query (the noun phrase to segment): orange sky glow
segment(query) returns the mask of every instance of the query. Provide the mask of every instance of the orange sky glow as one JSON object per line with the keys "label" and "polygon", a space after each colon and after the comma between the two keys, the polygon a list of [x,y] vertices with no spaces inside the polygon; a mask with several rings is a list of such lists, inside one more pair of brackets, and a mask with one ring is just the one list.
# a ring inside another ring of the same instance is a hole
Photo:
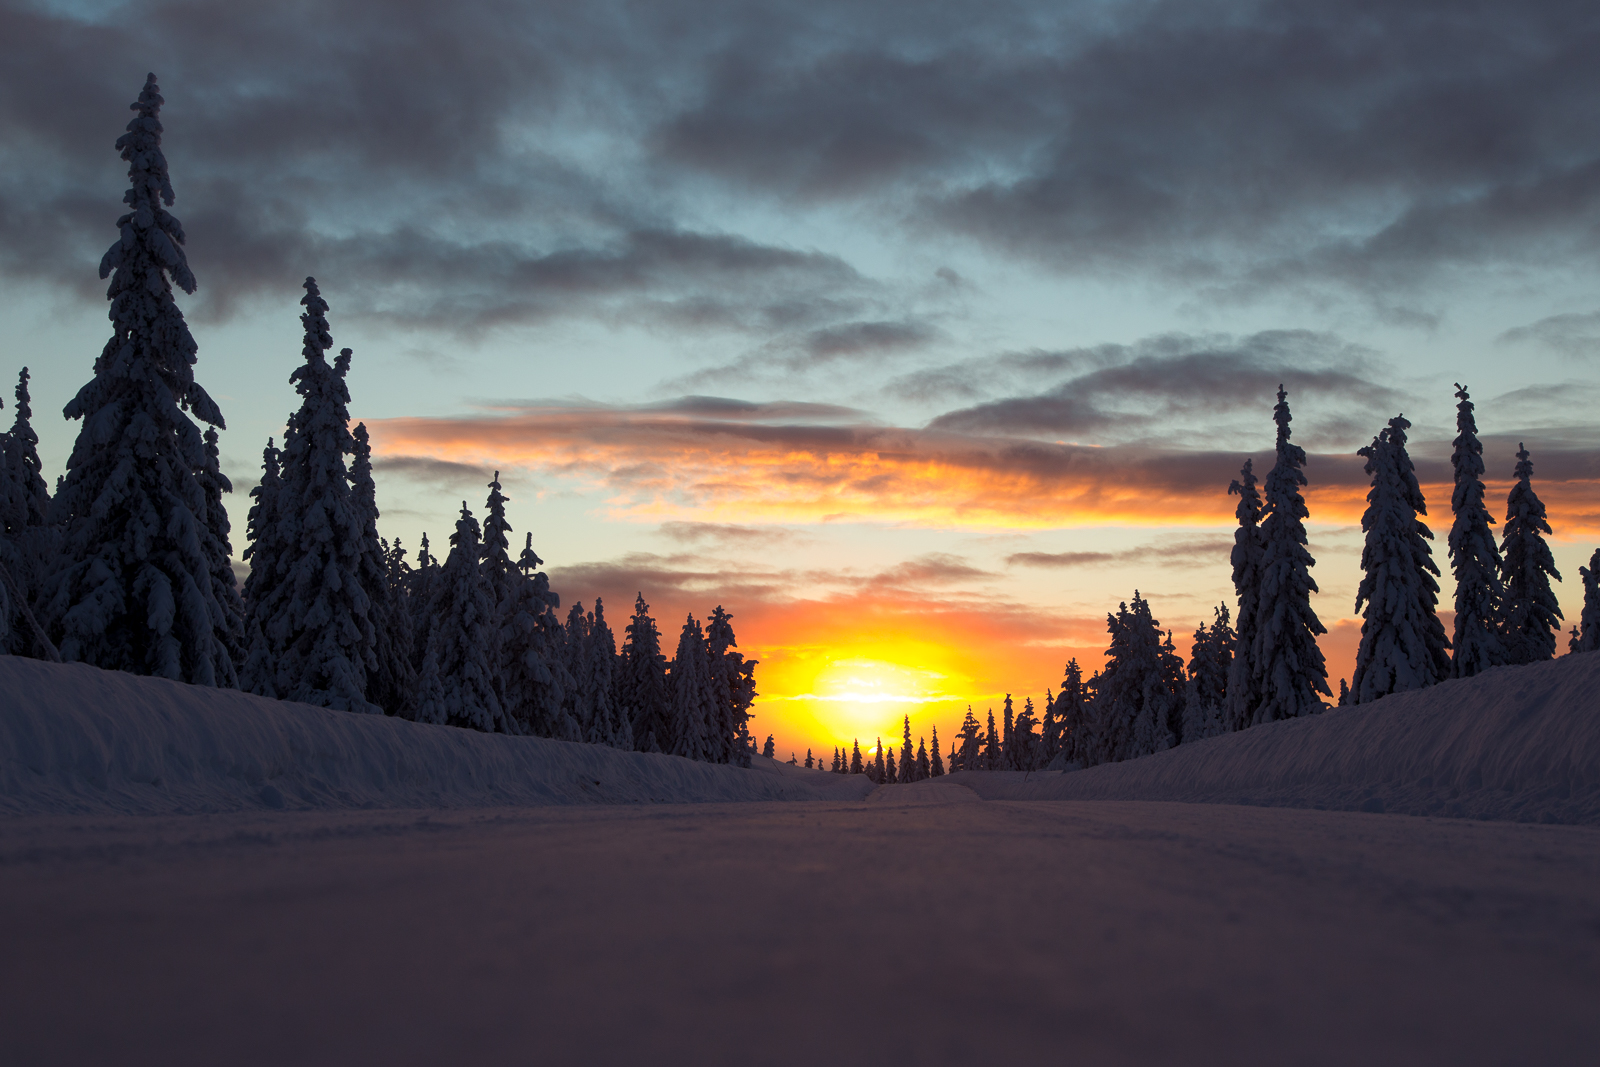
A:
{"label": "orange sky glow", "polygon": [[[1224,491],[1243,457],[1165,455],[1139,448],[1094,448],[987,439],[881,427],[791,427],[644,412],[553,408],[469,418],[399,418],[370,423],[377,456],[421,456],[484,467],[519,468],[581,485],[606,521],[825,525],[842,520],[911,528],[1032,531],[1092,527],[1203,528],[1231,537],[1235,499]],[[899,740],[902,716],[911,716],[914,737],[928,736],[935,724],[946,752],[969,702],[981,719],[1011,691],[1017,704],[1058,687],[1067,658],[1076,657],[1089,674],[1104,663],[1106,605],[1076,614],[1041,612],[1017,603],[921,593],[893,586],[819,597],[782,586],[793,579],[767,574],[758,589],[747,574],[710,570],[677,589],[644,588],[670,657],[685,611],[703,617],[717,600],[733,612],[742,650],[761,660],[754,732],[777,735],[780,757],[876,739]],[[1358,526],[1367,488],[1358,456],[1312,456],[1308,500],[1313,522],[1330,526]],[[1583,538],[1600,531],[1595,480],[1570,478],[1537,483],[1562,539]],[[1322,641],[1333,690],[1354,660],[1360,621],[1342,616],[1349,605],[1324,597],[1317,605],[1331,631]],[[623,579],[588,575],[575,586],[605,595],[610,623],[620,634],[635,591]],[[1450,486],[1436,481],[1424,489],[1445,516],[1431,515],[1442,566]],[[1163,619],[1186,655],[1195,620],[1210,613],[1197,605],[1190,617]],[[1225,552],[1218,557],[1212,584],[1226,581]],[[1490,483],[1490,499],[1503,501],[1508,482]],[[575,587],[554,562],[557,590]],[[1270,455],[1255,459],[1264,476]]]}

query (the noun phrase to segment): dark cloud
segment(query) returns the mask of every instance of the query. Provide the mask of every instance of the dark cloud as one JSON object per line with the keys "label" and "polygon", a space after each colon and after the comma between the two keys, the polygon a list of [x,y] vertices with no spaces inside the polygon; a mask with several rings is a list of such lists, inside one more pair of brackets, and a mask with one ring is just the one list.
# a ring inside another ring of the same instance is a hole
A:
{"label": "dark cloud", "polygon": [[393,475],[442,487],[458,486],[464,482],[486,483],[491,472],[481,466],[415,455],[386,455],[373,458],[373,469],[376,474]]}
{"label": "dark cloud", "polygon": [[1101,3],[778,3],[559,4],[551,0],[334,0],[308,8],[153,0],[92,13],[13,3],[0,10],[9,59],[0,71],[0,271],[99,292],[93,269],[111,234],[123,172],[111,148],[146,69],[158,71],[167,95],[167,146],[207,314],[227,315],[238,299],[287,295],[306,273],[327,276],[349,312],[458,332],[579,313],[673,326],[782,333],[791,358],[880,353],[928,343],[931,320],[907,314],[839,259],[707,225],[708,181],[769,194],[773,205],[834,203],[881,228],[954,231],[1072,272],[1153,271],[1218,293],[1334,281],[1364,288],[1392,320],[1429,321],[1406,294],[1457,264],[1593,262],[1600,239],[1600,134],[1589,103],[1600,94],[1600,14],[1576,0],[1462,6],[1442,0],[1327,6],[1310,1]]}
{"label": "dark cloud", "polygon": [[[1106,346],[1083,353],[1028,354],[1026,374],[1015,377],[1036,380],[1049,368],[1100,364],[1039,393],[1004,398],[945,413],[932,420],[929,428],[962,432],[1048,435],[1084,439],[1105,436],[1126,439],[1154,431],[1170,436],[1186,420],[1214,423],[1219,415],[1262,408],[1282,383],[1294,400],[1380,411],[1401,404],[1401,395],[1361,374],[1373,353],[1330,335],[1299,331],[1270,331],[1243,338],[1198,338],[1174,334],[1129,346]],[[1335,423],[1340,433],[1347,432],[1348,423]]]}
{"label": "dark cloud", "polygon": [[469,335],[499,326],[577,315],[672,328],[811,334],[858,318],[869,283],[838,257],[678,223],[670,199],[648,172],[585,156],[574,143],[598,130],[619,145],[664,84],[683,75],[661,66],[652,18],[623,33],[616,8],[476,0],[446,10],[417,0],[340,0],[316,6],[314,33],[286,9],[179,1],[113,7],[95,18],[8,8],[0,11],[0,31],[15,59],[0,70],[0,92],[9,105],[0,116],[0,271],[63,283],[89,296],[102,289],[94,268],[112,237],[125,168],[111,148],[148,66],[162,75],[167,152],[201,290],[193,314],[220,319],[255,297],[283,298],[308,272],[320,277],[338,313]]}
{"label": "dark cloud", "polygon": [[1130,564],[1153,564],[1172,567],[1210,567],[1227,560],[1234,544],[1230,538],[1188,538],[1162,542],[1117,552],[1065,552],[1061,553],[1025,552],[1008,555],[1005,560],[1008,565],[1049,568],[1099,567]]}
{"label": "dark cloud", "polygon": [[802,537],[796,531],[780,528],[717,523],[675,521],[661,524],[658,529],[661,534],[675,541],[693,544],[708,543],[725,546],[758,548],[796,542]]}
{"label": "dark cloud", "polygon": [[1587,313],[1569,313],[1549,317],[1505,331],[1497,337],[1497,341],[1507,344],[1530,343],[1542,345],[1567,356],[1585,358],[1600,355],[1600,311]]}
{"label": "dark cloud", "polygon": [[[875,39],[862,33],[820,48],[792,38],[730,42],[698,105],[665,122],[661,137],[666,157],[737,182],[791,195],[842,198],[921,187],[915,219],[953,228],[1075,271],[1135,266],[1204,283],[1262,286],[1337,279],[1388,299],[1395,287],[1413,287],[1441,266],[1560,255],[1594,258],[1600,209],[1600,137],[1586,103],[1600,93],[1600,72],[1591,61],[1600,26],[1592,6],[1565,0],[1510,5],[1364,2],[1331,10],[1310,0],[1265,0],[1253,4],[1170,2],[1062,9],[1056,20],[999,5],[980,19],[984,34]],[[1395,318],[1427,316],[1391,306]]]}
{"label": "dark cloud", "polygon": [[930,553],[907,561],[873,575],[866,584],[881,587],[897,587],[953,584],[994,577],[991,573],[971,566],[964,558],[946,553]]}

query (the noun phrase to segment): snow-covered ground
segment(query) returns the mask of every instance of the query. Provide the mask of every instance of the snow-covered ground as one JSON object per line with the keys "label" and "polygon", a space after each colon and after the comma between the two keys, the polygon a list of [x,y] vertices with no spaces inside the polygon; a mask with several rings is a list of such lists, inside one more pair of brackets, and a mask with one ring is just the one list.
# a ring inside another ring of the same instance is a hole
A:
{"label": "snow-covered ground", "polygon": [[1308,718],[1264,725],[1132,761],[1063,774],[982,774],[953,776],[988,799],[1137,799],[1270,805],[1576,824],[1600,824],[1600,653],[1582,653],[1539,664],[1494,669],[1479,677],[1453,681]]}
{"label": "snow-covered ground", "polygon": [[864,778],[824,774],[758,758],[751,770],[582,744],[503,736],[336,711],[92,668],[0,656],[0,814],[86,813],[175,814],[274,809],[450,807],[600,803],[859,799],[872,788]]}
{"label": "snow-covered ground", "polygon": [[[1600,1034],[1600,827],[1394,815],[1406,797],[1455,795],[1462,814],[1594,821],[1596,657],[1576,657],[1213,741],[1127,764],[1060,776],[961,775],[866,793],[864,781],[760,762],[752,771],[351,715],[96,671],[0,659],[0,894],[0,1063],[31,1064],[808,1064],[820,1062],[1183,1064],[1593,1064]],[[1072,791],[1104,797],[1206,798],[1205,804],[1118,799],[1001,799]],[[1388,813],[1307,808],[1358,806],[1377,797]]]}
{"label": "snow-covered ground", "polygon": [[[580,744],[500,736],[340,712],[85,667],[0,656],[0,813],[182,814],[278,808],[447,807],[597,803],[860,799],[872,789],[864,778],[809,771],[761,759],[749,770]],[[1065,773],[954,775],[988,799],[1119,799],[1218,802],[1600,825],[1600,654],[1583,654],[1525,667],[1511,668],[1305,719],[1261,726],[1130,762]]]}

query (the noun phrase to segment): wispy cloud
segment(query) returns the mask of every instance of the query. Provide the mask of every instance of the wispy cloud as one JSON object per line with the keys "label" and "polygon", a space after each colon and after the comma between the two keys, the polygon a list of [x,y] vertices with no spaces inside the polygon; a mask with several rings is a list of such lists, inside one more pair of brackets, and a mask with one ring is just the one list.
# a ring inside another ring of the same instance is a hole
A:
{"label": "wispy cloud", "polygon": [[[478,469],[515,466],[580,483],[605,495],[610,515],[635,521],[775,525],[846,520],[958,528],[1046,528],[1111,523],[1138,525],[1230,525],[1234,504],[1225,491],[1246,455],[1137,444],[1097,447],[1006,436],[842,422],[768,419],[768,406],[720,405],[701,398],[683,405],[621,406],[561,404],[450,418],[397,418],[369,422],[377,455],[431,456]],[[1591,525],[1594,506],[1580,503],[1600,480],[1600,445],[1588,438],[1543,440],[1529,434],[1539,465],[1542,492],[1568,523]],[[1369,484],[1355,451],[1311,455],[1307,469],[1314,522],[1357,522]],[[1420,476],[1435,502],[1449,501],[1448,442],[1418,442],[1412,450]],[[1260,473],[1272,466],[1271,452],[1248,452]],[[1488,437],[1485,449],[1498,456],[1498,438]]]}
{"label": "wispy cloud", "polygon": [[1014,566],[1060,568],[1097,567],[1154,564],[1167,567],[1208,567],[1227,562],[1234,542],[1226,538],[1178,538],[1115,552],[1086,551],[1054,553],[1033,551],[1009,554],[1005,563]]}
{"label": "wispy cloud", "polygon": [[1600,311],[1595,312],[1562,314],[1544,318],[1532,323],[1506,330],[1495,339],[1502,344],[1516,344],[1531,343],[1543,346],[1567,356],[1577,358],[1589,358],[1600,354]]}

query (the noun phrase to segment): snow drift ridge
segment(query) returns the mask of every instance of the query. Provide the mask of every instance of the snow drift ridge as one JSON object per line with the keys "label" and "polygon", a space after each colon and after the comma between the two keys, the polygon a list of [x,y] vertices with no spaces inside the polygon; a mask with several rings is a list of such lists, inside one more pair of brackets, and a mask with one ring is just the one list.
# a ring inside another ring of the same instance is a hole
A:
{"label": "snow drift ridge", "polygon": [[60,665],[0,655],[0,813],[16,815],[83,813],[172,814],[268,808],[439,807],[597,803],[860,799],[871,787],[865,778],[816,774],[757,758],[751,769],[530,737],[512,737],[331,710],[74,664]]}
{"label": "snow drift ridge", "polygon": [[958,774],[953,779],[986,799],[1149,800],[1252,804],[1575,824],[1600,824],[1600,654],[1580,653],[1526,666],[1495,668],[1483,674],[1305,718],[1271,723],[1189,744],[1139,759],[1060,774]]}

